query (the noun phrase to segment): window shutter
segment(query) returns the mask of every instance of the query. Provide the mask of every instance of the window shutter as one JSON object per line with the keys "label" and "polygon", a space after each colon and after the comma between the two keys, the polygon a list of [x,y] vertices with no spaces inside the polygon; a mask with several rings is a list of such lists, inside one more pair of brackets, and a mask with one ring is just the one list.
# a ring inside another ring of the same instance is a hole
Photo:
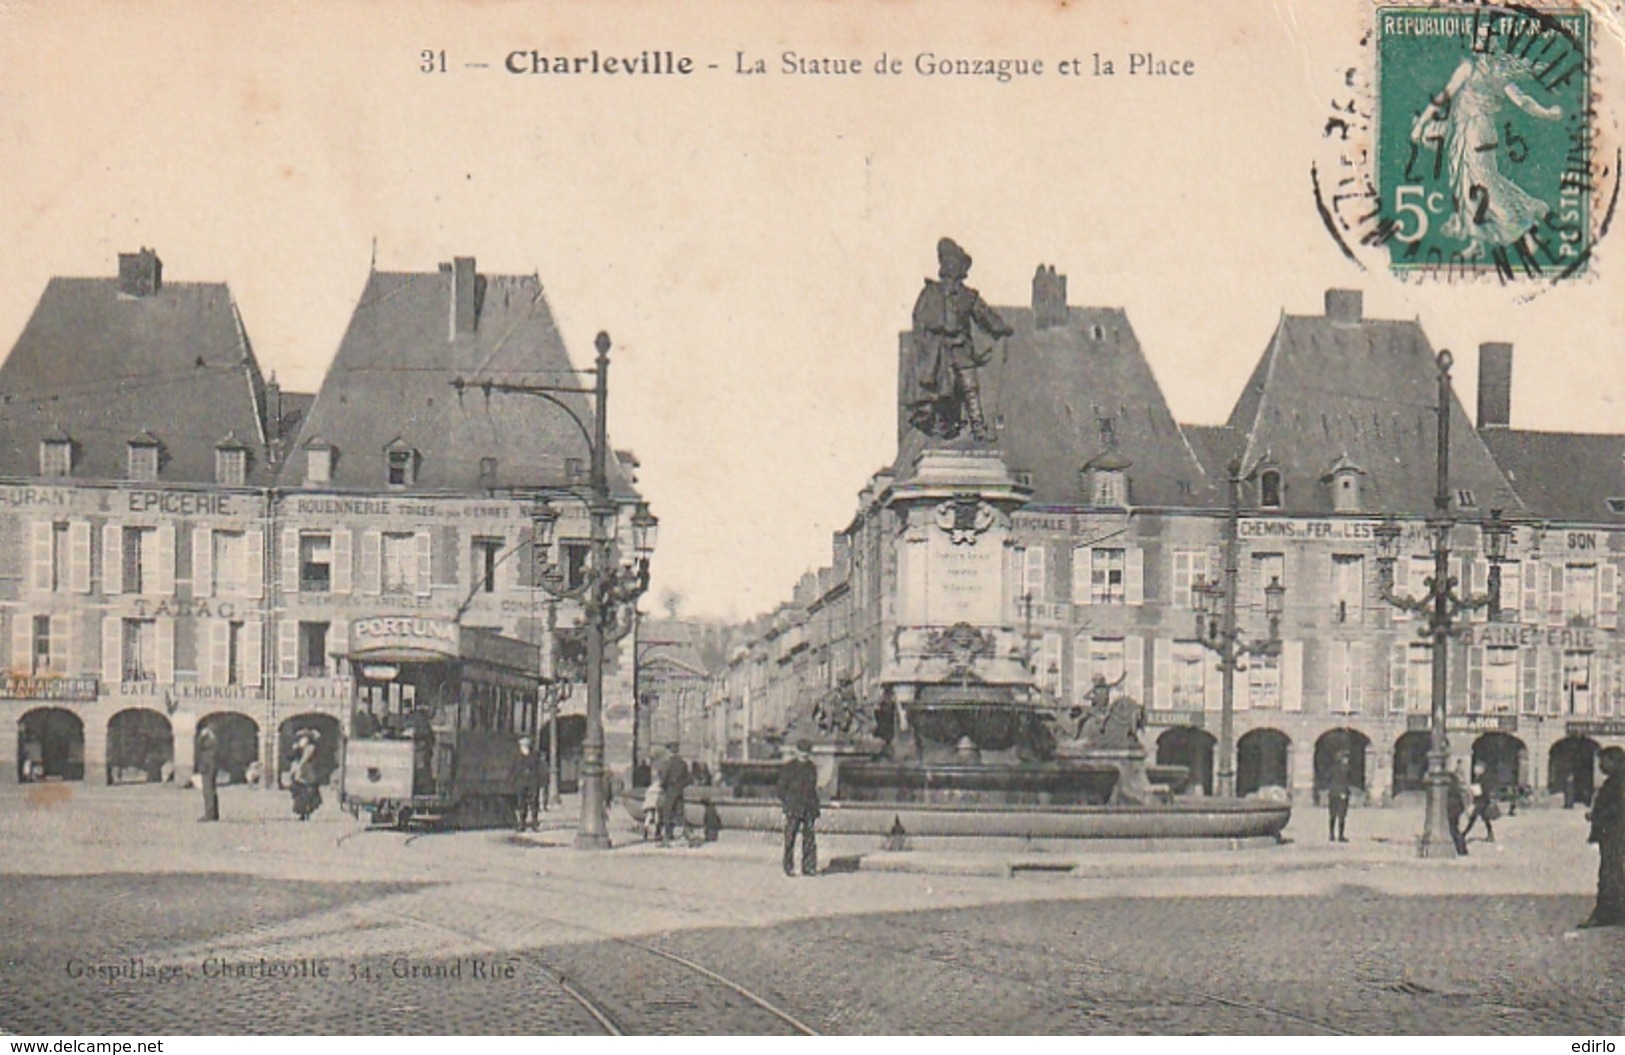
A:
{"label": "window shutter", "polygon": [[1349,678],[1349,653],[1345,642],[1330,642],[1327,651],[1328,709],[1330,713],[1342,713],[1346,712]]}
{"label": "window shutter", "polygon": [[1074,605],[1088,605],[1092,600],[1091,588],[1093,571],[1093,549],[1087,546],[1075,546],[1072,551],[1071,601]]}
{"label": "window shutter", "polygon": [[195,598],[213,597],[214,593],[214,579],[212,562],[213,554],[213,529],[203,525],[194,525],[191,533],[192,553],[192,593]]}
{"label": "window shutter", "polygon": [[175,679],[175,629],[173,617],[166,616],[155,619],[156,641],[156,669],[157,681],[161,684],[173,684]]}
{"label": "window shutter", "polygon": [[48,520],[32,522],[32,564],[31,587],[35,592],[50,592],[52,588],[53,570],[53,547],[54,523]]}
{"label": "window shutter", "polygon": [[122,641],[123,621],[120,617],[111,615],[103,617],[102,626],[102,678],[105,692],[111,687],[117,687],[122,681]]}
{"label": "window shutter", "polygon": [[32,673],[32,616],[24,611],[14,610],[11,615],[12,623],[10,669],[13,673],[24,675]]}
{"label": "window shutter", "polygon": [[285,679],[297,678],[299,673],[299,650],[298,623],[291,619],[284,619],[277,623],[278,643],[278,676]]}
{"label": "window shutter", "polygon": [[172,596],[175,591],[176,543],[175,528],[173,524],[160,524],[156,530],[157,546],[155,585],[155,593],[162,596]]}
{"label": "window shutter", "polygon": [[428,597],[432,592],[432,533],[425,530],[416,532],[415,538],[416,560],[416,592],[419,597]]}
{"label": "window shutter", "polygon": [[1540,693],[1546,698],[1548,714],[1557,715],[1562,713],[1565,704],[1562,683],[1561,654],[1554,655],[1547,649],[1537,649],[1539,669]]}
{"label": "window shutter", "polygon": [[244,533],[244,539],[241,551],[244,564],[242,579],[245,596],[249,598],[260,598],[264,596],[265,578],[264,574],[265,548],[265,534],[263,530],[249,530]]}
{"label": "window shutter", "polygon": [[1524,713],[1535,714],[1539,713],[1539,649],[1527,647],[1521,650],[1520,663],[1520,680],[1521,708]]}
{"label": "window shutter", "polygon": [[[1396,596],[1403,597],[1411,596],[1411,558],[1407,555],[1402,555],[1393,562],[1393,591]],[[1392,606],[1387,606],[1393,620],[1397,622],[1408,621],[1412,615],[1406,610]]]}
{"label": "window shutter", "polygon": [[109,521],[102,526],[103,558],[103,593],[107,595],[121,594],[123,587],[123,566],[122,527]]}
{"label": "window shutter", "polygon": [[1171,689],[1171,643],[1167,638],[1158,637],[1153,640],[1154,678],[1154,708],[1165,711],[1171,709],[1172,698]]}
{"label": "window shutter", "polygon": [[1222,672],[1218,670],[1209,653],[1205,649],[1201,654],[1199,666],[1203,673],[1203,697],[1205,710],[1216,712],[1222,710]]}
{"label": "window shutter", "polygon": [[1130,636],[1124,639],[1124,659],[1126,678],[1123,691],[1138,703],[1144,703],[1144,640],[1138,637]]}
{"label": "window shutter", "polygon": [[1391,643],[1390,652],[1389,677],[1389,711],[1393,714],[1400,714],[1404,712],[1407,686],[1408,658],[1409,644],[1402,640]]}
{"label": "window shutter", "polygon": [[1547,621],[1552,624],[1561,625],[1565,620],[1564,616],[1565,602],[1564,565],[1557,563],[1549,565],[1549,582],[1547,604]]}
{"label": "window shutter", "polygon": [[352,533],[348,528],[340,526],[334,529],[332,536],[331,551],[332,566],[331,579],[333,594],[349,595],[352,591]]}
{"label": "window shutter", "polygon": [[1171,567],[1169,604],[1175,608],[1190,607],[1190,588],[1193,581],[1192,564],[1192,556],[1189,551],[1175,549],[1171,555]]}
{"label": "window shutter", "polygon": [[91,589],[91,527],[88,521],[77,520],[71,522],[69,529],[70,587],[73,592],[87,594]]}
{"label": "window shutter", "polygon": [[230,621],[225,619],[212,619],[207,622],[206,650],[207,654],[202,666],[207,672],[207,683],[214,686],[223,686],[229,683],[229,675],[230,645],[229,647]]}
{"label": "window shutter", "polygon": [[1522,599],[1522,565],[1518,562],[1509,562],[1501,565],[1501,606],[1503,619],[1519,612]]}
{"label": "window shutter", "polygon": [[[328,650],[331,656],[342,657],[348,652],[349,623],[342,619],[336,619],[329,625],[328,642]],[[342,668],[345,660],[335,659],[330,667],[335,677],[346,673]]]}
{"label": "window shutter", "polygon": [[1611,655],[1605,651],[1600,650],[1594,654],[1594,680],[1591,687],[1591,711],[1593,715],[1608,715],[1612,712],[1611,701],[1613,664]]}
{"label": "window shutter", "polygon": [[1522,585],[1523,596],[1520,612],[1521,621],[1539,624],[1545,619],[1547,580],[1544,563],[1532,560],[1526,564],[1523,570]]}
{"label": "window shutter", "polygon": [[1283,710],[1298,712],[1303,711],[1303,641],[1295,640],[1283,640],[1281,648],[1281,693]]}
{"label": "window shutter", "polygon": [[1603,562],[1598,565],[1598,602],[1599,626],[1605,629],[1615,629],[1617,624],[1618,598],[1618,579],[1616,566],[1611,563]]}
{"label": "window shutter", "polygon": [[242,649],[242,681],[246,687],[257,688],[263,685],[263,641],[264,623],[259,620],[248,620],[243,623],[241,643]]}
{"label": "window shutter", "polygon": [[1079,635],[1074,638],[1071,699],[1076,703],[1082,703],[1087,699],[1088,691],[1092,681],[1091,675],[1092,661],[1092,639],[1086,635]]}
{"label": "window shutter", "polygon": [[[1481,559],[1475,559],[1472,565],[1473,583],[1475,588],[1474,592],[1487,597],[1489,593],[1489,564],[1487,560]],[[1486,603],[1484,607],[1474,609],[1470,617],[1473,622],[1486,622],[1489,617],[1489,607]]]}
{"label": "window shutter", "polygon": [[361,563],[362,593],[375,596],[381,594],[381,558],[382,536],[380,532],[368,530],[363,533]]}
{"label": "window shutter", "polygon": [[1357,713],[1364,710],[1368,678],[1366,650],[1366,643],[1361,640],[1349,643],[1349,701],[1348,706],[1350,713]]}
{"label": "window shutter", "polygon": [[282,532],[281,555],[281,587],[284,594],[289,596],[296,595],[299,591],[299,579],[300,537],[298,529],[286,526]]}
{"label": "window shutter", "polygon": [[1124,550],[1125,604],[1132,606],[1142,606],[1144,602],[1144,557],[1143,550],[1137,547],[1129,547]]}
{"label": "window shutter", "polygon": [[1034,603],[1041,603],[1045,601],[1045,547],[1041,542],[1031,545],[1026,551],[1024,577],[1024,593],[1030,596]]}
{"label": "window shutter", "polygon": [[1468,674],[1467,705],[1467,713],[1482,713],[1484,709],[1484,646],[1473,645],[1467,649],[1467,670]]}

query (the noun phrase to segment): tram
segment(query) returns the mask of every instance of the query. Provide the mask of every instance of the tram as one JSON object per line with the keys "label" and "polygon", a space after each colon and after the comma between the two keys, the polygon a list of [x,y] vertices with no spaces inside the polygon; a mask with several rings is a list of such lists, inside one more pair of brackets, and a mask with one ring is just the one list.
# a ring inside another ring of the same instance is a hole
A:
{"label": "tram", "polygon": [[355,816],[368,814],[374,824],[398,826],[486,827],[512,824],[514,803],[511,776],[520,735],[536,736],[539,718],[540,665],[537,645],[446,620],[408,616],[376,616],[352,622],[348,658],[355,681],[343,762],[341,805]]}

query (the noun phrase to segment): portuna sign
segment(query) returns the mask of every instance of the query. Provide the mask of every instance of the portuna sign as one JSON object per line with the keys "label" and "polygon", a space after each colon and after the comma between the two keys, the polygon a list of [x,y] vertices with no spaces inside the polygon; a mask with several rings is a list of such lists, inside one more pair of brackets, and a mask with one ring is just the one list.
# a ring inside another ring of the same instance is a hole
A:
{"label": "portuna sign", "polygon": [[353,626],[352,640],[385,638],[394,639],[411,639],[442,642],[455,649],[458,643],[458,628],[455,623],[443,620],[409,617],[373,617],[356,621]]}

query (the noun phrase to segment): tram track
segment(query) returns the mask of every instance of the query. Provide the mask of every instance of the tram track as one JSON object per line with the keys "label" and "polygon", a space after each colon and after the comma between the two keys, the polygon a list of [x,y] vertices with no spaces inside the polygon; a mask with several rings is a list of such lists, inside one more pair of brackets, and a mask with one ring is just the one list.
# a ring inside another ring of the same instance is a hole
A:
{"label": "tram track", "polygon": [[[906,957],[949,970],[1000,979],[1048,994],[1062,1005],[1075,997],[1043,974],[967,962],[930,950],[843,935],[820,937],[820,941],[854,949],[857,955],[871,962],[877,957]],[[818,1035],[810,1026],[743,986],[687,957],[598,929],[582,922],[526,912],[532,918],[578,931],[604,943],[609,943],[669,961],[730,990],[797,1034]],[[736,921],[644,885],[597,878],[590,880],[562,875],[538,877],[548,884],[574,886],[600,897],[607,892],[619,892],[665,910],[679,913],[706,927],[739,927]],[[1284,1025],[1331,1035],[1349,1035],[1349,1031],[1312,1016],[1262,1002],[1241,999],[1182,983],[1182,993],[1206,1003],[1279,1021]],[[1167,980],[1160,975],[1091,956],[1068,952],[1065,962],[1101,975],[1139,983],[1161,984]],[[522,881],[504,870],[485,866],[464,869],[464,876],[510,889],[534,892],[535,883]],[[1003,948],[1023,959],[1032,959],[1050,951],[1047,946],[982,937],[977,939],[982,949]],[[562,984],[572,975],[549,964]],[[599,1008],[613,1022],[616,1017],[600,1004]]]}

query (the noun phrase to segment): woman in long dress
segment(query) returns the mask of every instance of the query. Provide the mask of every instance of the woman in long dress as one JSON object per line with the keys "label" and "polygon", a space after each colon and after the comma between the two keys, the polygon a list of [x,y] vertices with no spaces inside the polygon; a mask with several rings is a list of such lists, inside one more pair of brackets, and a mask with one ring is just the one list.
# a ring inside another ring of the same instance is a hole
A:
{"label": "woman in long dress", "polygon": [[302,730],[296,737],[292,752],[290,779],[293,811],[300,821],[307,821],[322,803],[316,766],[317,742],[320,734],[314,729]]}
{"label": "woman in long dress", "polygon": [[1501,172],[1500,116],[1507,101],[1538,120],[1557,120],[1563,115],[1560,105],[1543,106],[1524,91],[1518,81],[1535,78],[1528,61],[1513,56],[1480,52],[1462,61],[1444,88],[1414,120],[1410,140],[1420,145],[1438,144],[1447,161],[1454,211],[1441,228],[1443,234],[1468,243],[1462,255],[1469,260],[1483,256],[1487,246],[1505,246],[1515,242],[1548,215],[1549,205],[1531,195]]}

